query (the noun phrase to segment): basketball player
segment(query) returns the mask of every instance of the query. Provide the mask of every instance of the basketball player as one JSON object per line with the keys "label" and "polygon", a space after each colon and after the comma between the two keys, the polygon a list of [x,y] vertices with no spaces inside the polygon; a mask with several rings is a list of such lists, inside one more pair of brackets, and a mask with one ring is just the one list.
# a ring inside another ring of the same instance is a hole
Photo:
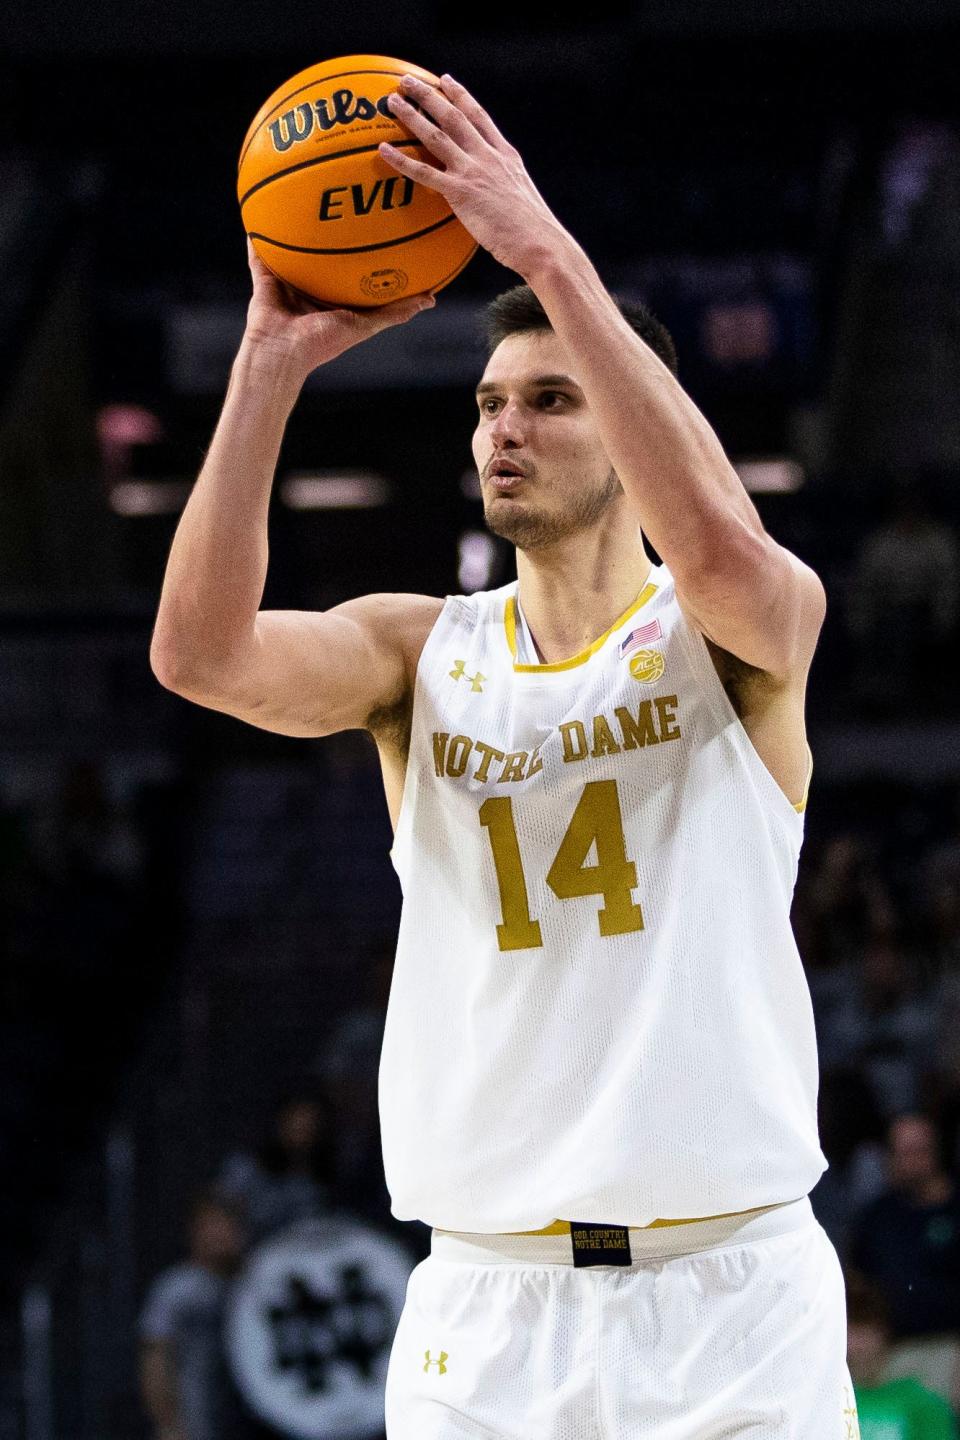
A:
{"label": "basketball player", "polygon": [[[397,171],[441,192],[478,241],[527,282],[493,304],[493,347],[480,384],[473,448],[489,528],[516,544],[518,581],[473,596],[367,595],[321,613],[259,611],[267,565],[267,503],[284,425],[307,373],[379,328],[411,318],[421,301],[400,301],[371,315],[310,311],[251,255],[253,298],[220,423],[172,545],[151,654],[157,677],[184,697],[284,735],[312,737],[365,726],[378,743],[404,903],[381,1065],[381,1125],[393,1214],[432,1226],[432,1254],[414,1271],[392,1352],[386,1398],[389,1440],[837,1440],[859,1434],[845,1354],[845,1305],[840,1265],[806,1198],[825,1167],[816,1129],[817,1062],[810,999],[789,922],[812,761],[804,734],[804,687],[826,607],[818,576],[768,536],[711,428],[677,382],[671,338],[646,311],[622,312],[534,188],[517,154],[463,87],[444,76],[440,93],[405,79],[394,111],[439,161],[439,169],[384,147]],[[664,562],[651,564],[641,526]]]}

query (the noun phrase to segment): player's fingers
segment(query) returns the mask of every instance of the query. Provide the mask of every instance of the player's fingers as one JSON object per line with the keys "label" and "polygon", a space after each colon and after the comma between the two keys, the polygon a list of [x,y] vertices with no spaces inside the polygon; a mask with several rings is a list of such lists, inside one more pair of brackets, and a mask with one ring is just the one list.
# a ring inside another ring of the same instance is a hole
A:
{"label": "player's fingers", "polygon": [[401,124],[414,135],[421,139],[426,147],[439,159],[446,164],[454,160],[461,149],[456,142],[425,113],[419,104],[415,105],[398,92],[392,92],[388,98],[388,106]]}
{"label": "player's fingers", "polygon": [[423,311],[433,308],[436,302],[432,294],[422,294],[406,299],[392,302],[379,308],[376,312],[368,312],[368,318],[372,328],[372,333],[388,328],[393,325],[404,323]]}
{"label": "player's fingers", "polygon": [[444,74],[441,78],[442,92],[458,110],[466,116],[487,142],[496,148],[512,150],[513,148],[499,130],[489,115],[467,90],[465,87],[448,74]]}
{"label": "player's fingers", "polygon": [[248,262],[253,282],[254,296],[266,296],[275,301],[280,301],[295,309],[297,308],[296,294],[269,268],[257,253],[248,235],[247,240]]}
{"label": "player's fingers", "polygon": [[276,277],[270,276],[274,283],[277,295],[282,299],[288,310],[297,315],[310,314],[316,312],[324,312],[332,308],[299,290],[291,284]]}
{"label": "player's fingers", "polygon": [[254,279],[275,278],[257,253],[248,234],[246,241],[249,268]]}
{"label": "player's fingers", "polygon": [[[415,102],[417,109],[421,110],[434,125],[453,139],[463,149],[468,150],[476,141],[476,129],[471,123],[441,91],[414,76],[402,76],[400,83],[401,98]],[[407,123],[404,115],[402,123]]]}
{"label": "player's fingers", "polygon": [[447,196],[447,179],[446,172],[424,162],[415,160],[403,151],[386,142],[381,142],[377,148],[383,159],[394,168],[417,183],[423,184],[443,195]]}
{"label": "player's fingers", "polygon": [[435,296],[425,293],[391,302],[375,309],[361,310],[340,307],[327,311],[324,317],[323,329],[333,322],[349,334],[351,344],[393,326],[407,322],[423,311],[435,306]]}

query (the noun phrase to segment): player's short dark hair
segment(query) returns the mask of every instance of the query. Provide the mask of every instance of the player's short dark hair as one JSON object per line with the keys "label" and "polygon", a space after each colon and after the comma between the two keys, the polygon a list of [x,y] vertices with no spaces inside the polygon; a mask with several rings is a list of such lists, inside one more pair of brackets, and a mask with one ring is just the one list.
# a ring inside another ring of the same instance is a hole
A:
{"label": "player's short dark hair", "polygon": [[[509,335],[534,332],[553,329],[538,297],[528,285],[522,284],[499,294],[485,309],[485,324],[489,355]],[[671,334],[642,301],[627,301],[613,295],[617,308],[633,329],[648,345],[674,375],[678,374],[677,352]]]}

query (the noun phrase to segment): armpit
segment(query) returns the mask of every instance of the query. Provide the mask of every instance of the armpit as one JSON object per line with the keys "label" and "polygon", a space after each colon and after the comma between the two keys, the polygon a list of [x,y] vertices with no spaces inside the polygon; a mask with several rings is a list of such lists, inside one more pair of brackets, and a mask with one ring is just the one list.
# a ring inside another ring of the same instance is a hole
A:
{"label": "armpit", "polygon": [[408,760],[411,736],[413,701],[412,687],[407,687],[402,695],[394,701],[376,708],[368,715],[365,727],[372,735],[380,748],[386,747],[398,754],[404,763]]}
{"label": "armpit", "polygon": [[752,665],[721,647],[704,635],[704,639],[715,669],[737,715],[742,720],[746,705],[746,696],[750,689],[770,683],[771,678],[766,671]]}

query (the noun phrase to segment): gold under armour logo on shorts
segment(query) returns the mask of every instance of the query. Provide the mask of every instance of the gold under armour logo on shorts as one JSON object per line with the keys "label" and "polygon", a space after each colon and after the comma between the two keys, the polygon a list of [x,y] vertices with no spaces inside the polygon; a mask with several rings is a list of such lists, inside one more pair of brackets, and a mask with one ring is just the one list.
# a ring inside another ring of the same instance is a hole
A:
{"label": "gold under armour logo on shorts", "polygon": [[423,1367],[424,1372],[428,1372],[431,1365],[437,1365],[439,1374],[445,1374],[447,1370],[446,1362],[448,1358],[448,1353],[441,1350],[439,1359],[432,1359],[429,1348],[425,1352],[425,1363]]}
{"label": "gold under armour logo on shorts", "polygon": [[845,1440],[860,1440],[861,1435],[856,1405],[853,1397],[850,1392],[849,1387],[845,1385],[844,1390],[845,1407],[842,1411],[846,1424]]}
{"label": "gold under armour logo on shorts", "polygon": [[482,683],[487,677],[480,672],[473,676],[465,675],[465,660],[455,660],[455,668],[448,673],[451,679],[458,680],[462,677],[468,679],[471,683],[471,692],[482,692]]}

